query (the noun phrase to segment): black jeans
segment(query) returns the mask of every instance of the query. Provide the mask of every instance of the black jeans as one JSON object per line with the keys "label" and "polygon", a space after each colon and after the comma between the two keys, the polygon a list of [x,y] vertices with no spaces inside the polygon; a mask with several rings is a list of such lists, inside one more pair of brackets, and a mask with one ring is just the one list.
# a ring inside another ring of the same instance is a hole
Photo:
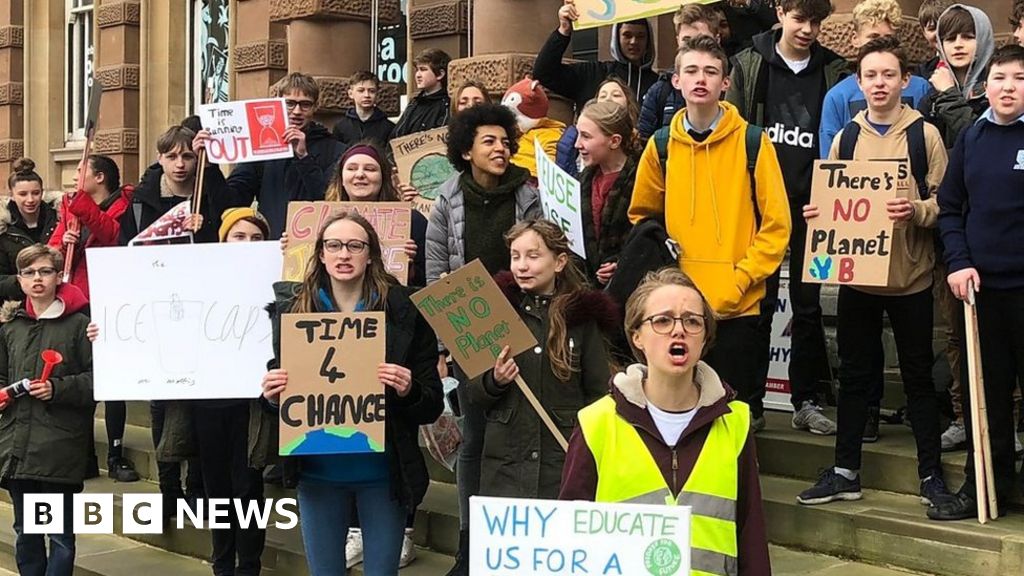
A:
{"label": "black jeans", "polygon": [[[993,469],[997,496],[1001,507],[1005,507],[1015,491],[1016,476],[1014,446],[1013,392],[1018,380],[1024,373],[1024,290],[999,290],[985,287],[976,294],[979,335]],[[972,422],[969,395],[967,387],[969,370],[967,361],[966,338],[961,341],[961,379],[965,387],[963,395],[964,419],[970,439]],[[963,490],[974,498],[975,482],[973,455],[973,443],[969,441],[965,468],[966,478]],[[964,325],[963,314],[956,314],[962,334]]]}
{"label": "black jeans", "polygon": [[[240,499],[243,507],[248,507],[250,502],[263,505],[263,482],[261,472],[248,466],[248,444],[249,402],[219,407],[196,406],[193,413],[200,452],[200,460],[206,497]],[[265,532],[251,524],[249,528],[241,528],[236,515],[229,515],[231,528],[211,530],[213,548],[211,558],[215,576],[257,576],[261,569],[261,557],[265,542]]]}
{"label": "black jeans", "polygon": [[[80,486],[60,484],[31,480],[8,480],[7,487],[14,507],[14,522],[13,527],[16,535],[15,556],[19,574],[25,576],[72,576],[76,549],[75,535],[73,531],[73,494],[80,490]],[[64,521],[64,532],[60,534],[43,535],[39,534],[25,534],[23,529],[26,510],[23,499],[26,494],[59,494],[63,495]],[[49,542],[49,555],[46,546],[47,538]]]}
{"label": "black jeans", "polygon": [[[181,480],[181,462],[157,461],[160,490],[165,494],[178,494],[182,493]],[[203,491],[203,481],[199,459],[193,457],[187,461],[187,471],[185,491],[190,495],[201,495]],[[166,401],[151,401],[150,405],[152,422],[151,431],[154,449],[159,445],[163,430],[166,405]]]}
{"label": "black jeans", "polygon": [[724,382],[737,391],[738,399],[746,402],[750,406],[752,417],[760,417],[763,413],[763,402],[765,394],[764,379],[759,379],[760,341],[760,316],[753,315],[718,321],[717,332],[714,344],[703,359],[712,367]]}
{"label": "black jeans", "polygon": [[888,314],[895,339],[901,375],[907,399],[907,412],[916,441],[919,478],[925,478],[934,474],[941,474],[939,404],[932,378],[933,298],[931,287],[915,294],[900,296],[881,296],[868,294],[846,285],[839,288],[837,336],[841,363],[839,372],[840,386],[836,446],[836,466],[858,471],[861,466],[862,437],[873,387],[877,381],[877,351],[883,328],[883,312]]}

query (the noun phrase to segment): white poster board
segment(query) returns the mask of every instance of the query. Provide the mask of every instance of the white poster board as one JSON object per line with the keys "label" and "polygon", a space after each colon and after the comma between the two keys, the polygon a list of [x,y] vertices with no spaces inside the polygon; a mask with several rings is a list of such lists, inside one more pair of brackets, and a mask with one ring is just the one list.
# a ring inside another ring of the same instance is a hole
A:
{"label": "white poster board", "polygon": [[543,217],[550,220],[560,226],[567,236],[572,251],[586,260],[585,239],[582,220],[581,191],[579,182],[563,170],[544,153],[544,149],[539,140],[535,139],[535,157],[537,168],[539,194],[542,206]]}
{"label": "white poster board", "polygon": [[210,162],[217,164],[233,164],[293,157],[292,145],[284,140],[283,135],[288,126],[287,112],[284,98],[263,99],[226,102],[200,105],[198,114],[204,129],[211,133],[211,140],[206,143],[207,156]]}
{"label": "white poster board", "polygon": [[789,282],[787,270],[783,270],[778,295],[776,309],[773,317],[769,353],[769,366],[764,403],[765,408],[783,411],[793,412],[789,375],[789,365],[791,357],[791,327],[793,315],[789,291]]}
{"label": "white poster board", "polygon": [[274,300],[272,284],[279,279],[282,262],[279,242],[269,242],[92,248],[86,251],[89,268],[92,319],[98,326],[101,334],[93,346],[94,376],[94,396],[96,400],[152,400],[254,398],[259,395],[267,361],[273,357],[270,319],[264,308]]}
{"label": "white poster board", "polygon": [[470,576],[515,576],[565,574],[591,574],[633,576],[652,574],[664,576],[687,576],[690,572],[690,507],[668,506],[479,497],[471,497]]}

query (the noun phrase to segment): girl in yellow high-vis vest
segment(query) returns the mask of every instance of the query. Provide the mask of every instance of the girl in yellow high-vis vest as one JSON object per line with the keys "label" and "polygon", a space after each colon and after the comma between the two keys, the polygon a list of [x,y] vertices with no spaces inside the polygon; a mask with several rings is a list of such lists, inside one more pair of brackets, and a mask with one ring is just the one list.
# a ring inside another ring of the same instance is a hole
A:
{"label": "girl in yellow high-vis vest", "polygon": [[771,575],[756,458],[748,405],[735,400],[735,394],[701,358],[714,340],[715,318],[708,303],[692,281],[675,267],[649,274],[626,303],[625,326],[628,339],[639,362],[613,378],[610,394],[579,412],[579,425],[571,437],[563,474],[560,499],[692,506],[691,575],[752,576]]}

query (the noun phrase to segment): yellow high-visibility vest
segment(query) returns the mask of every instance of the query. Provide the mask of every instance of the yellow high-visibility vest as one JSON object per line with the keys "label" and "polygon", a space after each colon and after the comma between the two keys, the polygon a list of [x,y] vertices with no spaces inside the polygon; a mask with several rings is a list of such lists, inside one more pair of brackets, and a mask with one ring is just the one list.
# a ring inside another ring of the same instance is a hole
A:
{"label": "yellow high-visibility vest", "polygon": [[681,505],[691,506],[691,576],[732,576],[738,574],[736,514],[738,483],[738,459],[748,436],[750,421],[749,407],[745,403],[734,401],[729,403],[730,412],[715,419],[696,463],[680,494],[674,497],[658,466],[635,427],[616,413],[614,398],[608,396],[579,411],[579,423],[586,443],[595,460],[598,477],[595,501],[600,502]]}

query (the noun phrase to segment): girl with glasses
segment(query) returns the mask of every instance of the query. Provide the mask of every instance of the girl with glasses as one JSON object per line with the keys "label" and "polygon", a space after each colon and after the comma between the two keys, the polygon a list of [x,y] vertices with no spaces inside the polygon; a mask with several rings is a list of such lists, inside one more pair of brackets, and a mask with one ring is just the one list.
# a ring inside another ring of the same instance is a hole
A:
{"label": "girl with glasses", "polygon": [[750,429],[750,410],[702,359],[714,340],[716,325],[712,309],[693,281],[674,266],[649,274],[627,301],[625,326],[630,345],[639,362],[613,377],[611,394],[580,411],[579,425],[570,439],[560,496],[565,500],[691,505],[691,568],[701,573],[728,575],[768,575],[770,569],[754,441]]}

